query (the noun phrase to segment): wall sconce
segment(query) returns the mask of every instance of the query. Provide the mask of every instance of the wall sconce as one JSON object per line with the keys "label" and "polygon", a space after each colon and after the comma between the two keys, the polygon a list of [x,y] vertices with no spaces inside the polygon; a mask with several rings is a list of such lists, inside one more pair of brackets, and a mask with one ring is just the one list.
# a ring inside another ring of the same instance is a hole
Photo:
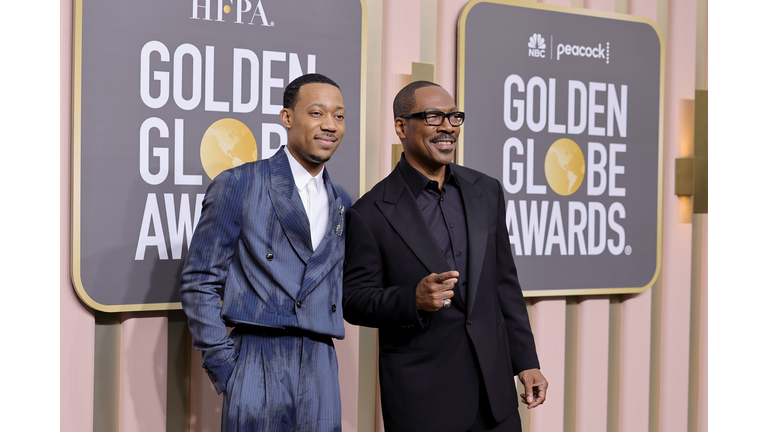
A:
{"label": "wall sconce", "polygon": [[693,213],[708,213],[708,90],[696,90],[694,105],[694,158],[679,158],[675,160],[675,194],[679,196],[691,196],[693,200]]}
{"label": "wall sconce", "polygon": [[677,158],[675,161],[675,195],[680,196],[692,196],[694,192],[694,158]]}

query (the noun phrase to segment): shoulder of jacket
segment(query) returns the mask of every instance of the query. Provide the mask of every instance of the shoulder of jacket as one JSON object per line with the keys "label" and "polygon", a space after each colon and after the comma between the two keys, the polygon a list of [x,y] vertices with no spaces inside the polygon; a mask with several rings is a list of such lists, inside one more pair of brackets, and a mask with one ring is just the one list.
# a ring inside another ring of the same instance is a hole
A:
{"label": "shoulder of jacket", "polygon": [[387,181],[387,177],[377,183],[372,189],[364,194],[357,200],[352,207],[358,209],[362,207],[372,206],[376,201],[380,201],[383,197],[383,195],[385,188],[385,184]]}
{"label": "shoulder of jacket", "polygon": [[334,188],[336,192],[342,200],[343,204],[344,202],[347,207],[351,206],[351,198],[349,194],[344,188],[334,181],[330,179],[332,187]]}

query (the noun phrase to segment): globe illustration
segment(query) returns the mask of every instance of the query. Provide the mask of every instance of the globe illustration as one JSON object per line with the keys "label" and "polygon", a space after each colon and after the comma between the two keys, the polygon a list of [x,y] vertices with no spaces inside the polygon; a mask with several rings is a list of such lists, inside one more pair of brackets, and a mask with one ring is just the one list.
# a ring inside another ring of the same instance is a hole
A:
{"label": "globe illustration", "polygon": [[224,170],[257,160],[258,154],[257,145],[253,135],[248,127],[240,121],[228,118],[215,121],[207,130],[203,136],[200,148],[200,154],[202,165],[208,177],[212,179]]}
{"label": "globe illustration", "polygon": [[585,160],[582,152],[579,146],[573,141],[567,138],[563,138],[556,141],[552,144],[547,153],[545,160],[545,173],[547,181],[552,190],[562,196],[567,196],[572,194],[577,191],[583,181],[585,173]]}

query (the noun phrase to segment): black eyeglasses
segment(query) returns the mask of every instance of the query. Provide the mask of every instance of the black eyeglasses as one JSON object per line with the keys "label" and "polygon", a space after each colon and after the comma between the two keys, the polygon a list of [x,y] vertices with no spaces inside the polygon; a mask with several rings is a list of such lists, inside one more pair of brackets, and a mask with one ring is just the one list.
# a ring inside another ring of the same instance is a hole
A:
{"label": "black eyeglasses", "polygon": [[429,126],[438,126],[442,125],[446,117],[448,118],[451,125],[455,127],[461,126],[464,122],[465,116],[465,112],[455,112],[445,113],[441,111],[427,111],[421,112],[399,116],[402,118],[423,118]]}

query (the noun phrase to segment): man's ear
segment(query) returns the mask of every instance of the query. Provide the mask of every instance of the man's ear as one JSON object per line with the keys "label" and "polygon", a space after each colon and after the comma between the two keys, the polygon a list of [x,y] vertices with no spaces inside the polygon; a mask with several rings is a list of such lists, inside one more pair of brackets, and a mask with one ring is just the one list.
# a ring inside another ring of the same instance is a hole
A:
{"label": "man's ear", "polygon": [[406,137],[406,129],[407,127],[405,119],[399,117],[395,119],[395,130],[398,137],[403,141]]}
{"label": "man's ear", "polygon": [[286,129],[290,129],[292,124],[293,112],[294,111],[288,108],[284,108],[280,111],[279,115],[280,113],[281,122]]}

